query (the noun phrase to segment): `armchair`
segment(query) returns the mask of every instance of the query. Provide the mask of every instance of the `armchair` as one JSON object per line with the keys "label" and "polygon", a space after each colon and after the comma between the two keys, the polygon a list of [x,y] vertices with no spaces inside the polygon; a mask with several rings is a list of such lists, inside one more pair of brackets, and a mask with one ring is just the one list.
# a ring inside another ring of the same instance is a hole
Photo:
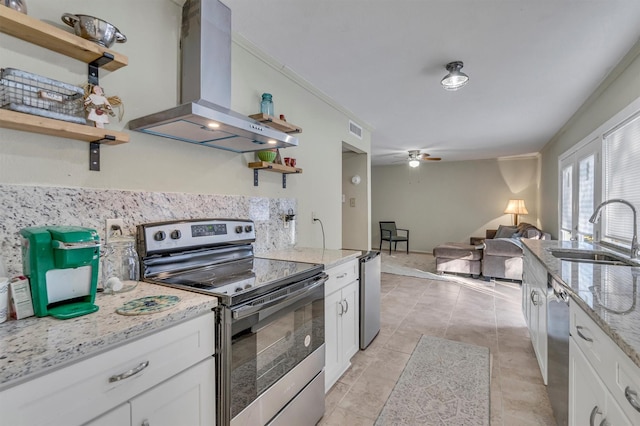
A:
{"label": "armchair", "polygon": [[[391,247],[392,243],[395,243],[394,250],[398,251],[397,250],[397,242],[406,242],[406,251],[408,255],[409,239],[409,230],[405,229],[397,228],[395,221],[379,221],[380,229],[380,251],[382,246],[382,241],[389,241],[389,254],[391,254]],[[405,235],[398,235],[398,231],[402,231]]]}

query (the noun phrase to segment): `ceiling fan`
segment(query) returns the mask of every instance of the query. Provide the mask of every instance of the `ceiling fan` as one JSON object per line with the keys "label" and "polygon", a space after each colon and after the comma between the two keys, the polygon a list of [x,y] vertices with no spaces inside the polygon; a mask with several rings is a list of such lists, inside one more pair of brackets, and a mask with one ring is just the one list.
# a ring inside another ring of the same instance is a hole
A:
{"label": "ceiling fan", "polygon": [[410,150],[408,160],[410,167],[418,167],[421,161],[439,161],[442,159],[438,157],[431,157],[430,154],[422,153],[418,150]]}

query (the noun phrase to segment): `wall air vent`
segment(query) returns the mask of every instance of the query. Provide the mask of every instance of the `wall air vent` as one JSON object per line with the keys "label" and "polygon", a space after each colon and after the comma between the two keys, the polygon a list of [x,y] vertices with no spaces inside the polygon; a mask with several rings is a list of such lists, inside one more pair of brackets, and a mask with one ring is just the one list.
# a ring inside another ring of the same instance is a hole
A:
{"label": "wall air vent", "polygon": [[362,127],[350,120],[349,121],[349,132],[353,135],[360,139],[362,139],[362,134],[363,130]]}

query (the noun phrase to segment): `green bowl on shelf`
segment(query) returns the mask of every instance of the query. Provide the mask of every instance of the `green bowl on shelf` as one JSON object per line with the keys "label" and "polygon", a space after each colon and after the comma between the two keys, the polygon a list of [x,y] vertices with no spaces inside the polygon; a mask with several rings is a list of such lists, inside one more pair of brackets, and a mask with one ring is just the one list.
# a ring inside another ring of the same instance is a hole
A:
{"label": "green bowl on shelf", "polygon": [[272,162],[275,160],[277,152],[273,151],[258,151],[257,154],[258,158],[262,161],[268,162]]}

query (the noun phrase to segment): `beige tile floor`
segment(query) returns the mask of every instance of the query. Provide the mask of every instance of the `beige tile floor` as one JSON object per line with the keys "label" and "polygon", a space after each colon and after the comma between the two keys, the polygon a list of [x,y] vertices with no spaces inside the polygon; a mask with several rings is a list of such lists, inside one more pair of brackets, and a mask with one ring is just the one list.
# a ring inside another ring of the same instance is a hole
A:
{"label": "beige tile floor", "polygon": [[[491,396],[491,425],[554,425],[555,421],[520,308],[520,284],[498,281],[488,282],[468,278],[455,281],[435,280],[382,273],[381,331],[369,347],[352,358],[352,365],[327,394],[325,415],[319,424],[327,426],[340,425],[372,425],[384,405],[421,335],[425,334],[489,347],[492,361]],[[397,261],[413,265],[433,261],[431,256],[420,254],[399,254],[393,254]],[[383,257],[383,262],[390,259]]]}

